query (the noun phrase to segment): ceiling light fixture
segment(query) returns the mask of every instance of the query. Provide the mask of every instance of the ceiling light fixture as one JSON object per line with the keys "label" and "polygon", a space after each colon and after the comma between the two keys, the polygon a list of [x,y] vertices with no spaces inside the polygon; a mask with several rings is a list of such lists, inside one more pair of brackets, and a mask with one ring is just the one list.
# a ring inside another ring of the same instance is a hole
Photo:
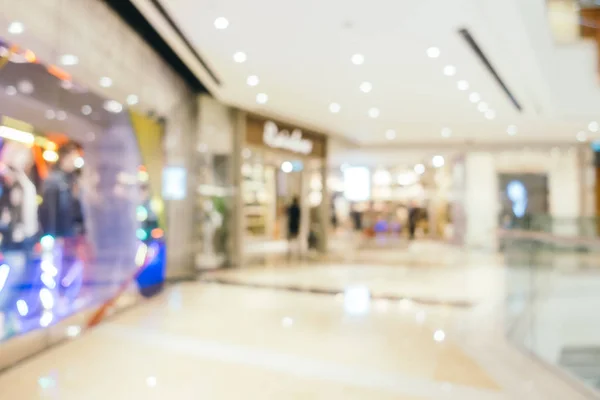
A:
{"label": "ceiling light fixture", "polygon": [[369,82],[362,82],[360,85],[360,90],[365,93],[367,93],[371,92],[372,88],[372,84]]}
{"label": "ceiling light fixture", "polygon": [[254,75],[249,75],[246,81],[248,85],[253,87],[258,85],[260,82],[258,76]]}
{"label": "ceiling light fixture", "polygon": [[106,111],[116,114],[121,112],[123,109],[123,105],[120,103],[114,100],[109,100],[105,101],[103,106]]}
{"label": "ceiling light fixture", "polygon": [[377,108],[373,107],[368,110],[368,115],[372,118],[378,118],[380,114],[380,110]]}
{"label": "ceiling light fixture", "polygon": [[364,62],[364,57],[362,54],[356,53],[358,54],[354,54],[351,58],[352,63],[355,65],[362,65]]}
{"label": "ceiling light fixture", "polygon": [[13,96],[17,94],[17,88],[11,85],[10,85],[5,88],[5,93],[9,96]]}
{"label": "ceiling light fixture", "polygon": [[599,131],[600,129],[600,125],[597,121],[593,121],[589,123],[588,127],[589,131],[594,132],[594,133]]}
{"label": "ceiling light fixture", "polygon": [[388,129],[385,133],[385,135],[388,140],[392,140],[396,138],[396,131],[392,129]]}
{"label": "ceiling light fixture", "polygon": [[494,110],[490,109],[485,112],[485,117],[490,120],[494,119],[496,116],[496,114]]}
{"label": "ceiling light fixture", "polygon": [[489,106],[484,102],[480,102],[477,107],[479,111],[485,113],[487,110],[488,112]]}
{"label": "ceiling light fixture", "polygon": [[518,129],[516,125],[509,125],[507,129],[507,131],[508,135],[513,136],[514,136],[518,133]]}
{"label": "ceiling light fixture", "polygon": [[74,85],[70,80],[62,80],[60,84],[62,88],[66,90],[70,90],[73,89]]}
{"label": "ceiling light fixture", "polygon": [[32,82],[28,80],[23,80],[19,82],[17,86],[19,91],[24,94],[29,95],[33,93],[34,91],[34,86]]}
{"label": "ceiling light fixture", "polygon": [[233,58],[235,62],[240,63],[244,63],[247,59],[247,54],[241,51],[237,51],[239,52],[234,53]]}
{"label": "ceiling light fixture", "polygon": [[414,172],[418,174],[418,175],[422,175],[425,171],[426,168],[425,167],[423,164],[416,164],[414,167]]}
{"label": "ceiling light fixture", "polygon": [[229,26],[229,22],[226,18],[222,17],[219,17],[215,19],[214,24],[215,28],[219,30],[223,30],[227,28]]}
{"label": "ceiling light fixture", "polygon": [[100,86],[104,88],[108,88],[112,86],[113,82],[111,78],[107,77],[102,77],[99,82]]}
{"label": "ceiling light fixture", "polygon": [[52,120],[56,118],[56,115],[54,111],[49,109],[45,113],[45,117],[50,120]]}
{"label": "ceiling light fixture", "polygon": [[329,105],[329,109],[331,113],[339,113],[341,109],[341,108],[340,104],[334,102]]}
{"label": "ceiling light fixture", "polygon": [[446,127],[442,129],[441,134],[442,137],[447,138],[451,136],[452,134],[452,130],[450,128]]}
{"label": "ceiling light fixture", "polygon": [[462,91],[464,91],[468,90],[469,86],[469,83],[465,80],[461,80],[457,82],[457,88]]}
{"label": "ceiling light fixture", "polygon": [[469,100],[473,103],[478,103],[481,99],[480,95],[476,92],[474,92],[469,95]]}
{"label": "ceiling light fixture", "polygon": [[576,137],[577,141],[582,142],[588,141],[587,140],[587,133],[585,131],[581,131],[577,133]]}
{"label": "ceiling light fixture", "polygon": [[260,93],[256,95],[256,102],[259,104],[266,104],[268,101],[268,95],[264,93]]}
{"label": "ceiling light fixture", "polygon": [[127,104],[131,106],[135,105],[139,103],[139,99],[137,95],[133,94],[130,94],[127,98],[126,100]]}
{"label": "ceiling light fixture", "polygon": [[89,105],[83,105],[81,109],[82,114],[87,116],[91,115],[92,111],[92,107]]}
{"label": "ceiling light fixture", "polygon": [[23,33],[24,31],[24,24],[18,21],[15,21],[11,23],[10,24],[8,28],[8,32],[13,35],[18,35]]}
{"label": "ceiling light fixture", "polygon": [[441,53],[438,47],[431,47],[427,49],[427,53],[428,57],[433,58],[437,58],[439,57]]}
{"label": "ceiling light fixture", "polygon": [[67,119],[67,113],[65,111],[61,110],[60,110],[56,112],[56,119],[60,121],[63,121]]}
{"label": "ceiling light fixture", "polygon": [[437,155],[432,158],[432,164],[435,168],[439,168],[443,166],[444,166],[445,162],[444,157],[440,155]]}
{"label": "ceiling light fixture", "polygon": [[78,57],[72,54],[65,54],[60,57],[60,64],[64,66],[72,66],[76,65],[80,62],[79,61]]}
{"label": "ceiling light fixture", "polygon": [[448,65],[444,67],[443,71],[444,75],[451,77],[455,75],[456,73],[456,67],[452,65]]}

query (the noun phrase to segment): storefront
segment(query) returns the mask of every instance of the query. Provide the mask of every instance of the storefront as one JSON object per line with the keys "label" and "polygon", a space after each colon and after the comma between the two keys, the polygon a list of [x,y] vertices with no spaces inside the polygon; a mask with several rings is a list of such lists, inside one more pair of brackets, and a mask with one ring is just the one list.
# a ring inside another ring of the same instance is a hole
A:
{"label": "storefront", "polygon": [[[66,338],[75,336],[107,315],[155,292],[168,277],[179,278],[193,275],[193,249],[188,241],[194,221],[181,216],[192,213],[186,190],[194,178],[186,173],[191,154],[188,138],[195,127],[194,95],[176,73],[115,15],[101,2],[88,1],[79,11],[89,13],[90,32],[104,32],[102,36],[93,34],[79,35],[76,25],[64,25],[58,16],[66,13],[69,4],[57,3],[43,9],[16,7],[0,16],[0,31],[9,33],[0,38],[0,354],[0,369]],[[116,54],[123,55],[137,68],[128,68]],[[105,32],[100,28],[108,23],[117,28]],[[111,43],[110,48],[102,47],[97,43]],[[166,269],[167,254],[172,268]],[[17,24],[21,30],[6,29]]]}
{"label": "storefront", "polygon": [[379,166],[375,167],[343,165],[330,172],[329,187],[333,195],[332,199],[336,225],[342,228],[350,228],[362,230],[373,235],[392,235],[407,236],[409,210],[417,210],[417,233],[419,237],[428,236],[438,238],[445,237],[449,224],[449,199],[452,180],[449,175],[450,169],[446,166],[443,156],[436,156],[413,165],[405,165]]}
{"label": "storefront", "polygon": [[288,252],[288,224],[287,209],[296,198],[300,207],[299,251],[305,252],[312,249],[324,250],[326,246],[326,238],[328,207],[329,202],[326,197],[324,184],[326,177],[327,139],[325,135],[254,115],[246,115],[244,144],[241,150],[241,195],[242,211],[239,217],[245,259],[272,254],[279,254]]}

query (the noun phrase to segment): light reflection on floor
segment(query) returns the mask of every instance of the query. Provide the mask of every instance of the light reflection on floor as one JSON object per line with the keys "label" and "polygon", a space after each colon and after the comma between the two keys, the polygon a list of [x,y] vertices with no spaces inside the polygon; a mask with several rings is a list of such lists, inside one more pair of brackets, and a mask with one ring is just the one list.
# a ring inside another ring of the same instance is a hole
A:
{"label": "light reflection on floor", "polygon": [[[504,293],[495,287],[503,284],[505,271],[491,258],[483,265],[479,257],[477,263],[463,266],[415,270],[409,265],[396,267],[344,265],[311,265],[231,271],[217,274],[249,285],[228,285],[198,282],[177,285],[148,303],[118,316],[67,345],[56,348],[0,376],[0,398],[38,399],[54,396],[61,399],[202,399],[280,399],[285,398],[334,399],[582,399],[586,397],[506,342],[497,307]],[[454,307],[441,303],[421,304],[407,296],[406,290],[416,297],[436,297],[470,300],[472,307]],[[293,283],[305,289],[318,284],[332,290],[320,292],[276,290],[253,286],[256,282],[284,284]],[[387,298],[375,296],[384,288],[389,290],[400,296]]]}

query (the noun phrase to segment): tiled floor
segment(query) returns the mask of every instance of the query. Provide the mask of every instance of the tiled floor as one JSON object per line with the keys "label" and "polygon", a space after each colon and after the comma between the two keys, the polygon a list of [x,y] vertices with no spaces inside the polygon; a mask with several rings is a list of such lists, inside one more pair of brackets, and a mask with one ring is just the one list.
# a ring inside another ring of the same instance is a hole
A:
{"label": "tiled floor", "polygon": [[[589,398],[549,370],[512,347],[505,341],[503,314],[498,307],[503,301],[504,271],[496,256],[464,255],[462,265],[406,265],[312,264],[249,269],[214,273],[208,277],[236,284],[202,282],[179,284],[143,305],[121,314],[82,336],[19,365],[0,376],[0,399],[122,400],[153,399],[471,399],[582,399]],[[460,301],[467,305],[459,307],[444,304],[447,300]],[[418,299],[433,299],[438,301],[423,303]],[[431,252],[423,252],[425,258],[431,258]],[[316,293],[309,292],[313,288],[324,289]]]}

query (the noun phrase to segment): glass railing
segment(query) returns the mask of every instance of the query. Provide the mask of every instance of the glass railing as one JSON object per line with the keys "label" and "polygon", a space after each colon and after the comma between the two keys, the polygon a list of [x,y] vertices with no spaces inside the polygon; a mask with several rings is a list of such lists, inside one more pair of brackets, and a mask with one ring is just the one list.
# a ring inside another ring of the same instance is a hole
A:
{"label": "glass railing", "polygon": [[514,344],[550,365],[555,367],[558,374],[575,383],[584,382],[591,391],[600,391],[600,245],[600,239],[596,240],[598,218],[561,219],[544,216],[533,216],[505,228],[501,240],[501,246],[507,268],[506,283],[507,291],[505,309],[507,336]]}

